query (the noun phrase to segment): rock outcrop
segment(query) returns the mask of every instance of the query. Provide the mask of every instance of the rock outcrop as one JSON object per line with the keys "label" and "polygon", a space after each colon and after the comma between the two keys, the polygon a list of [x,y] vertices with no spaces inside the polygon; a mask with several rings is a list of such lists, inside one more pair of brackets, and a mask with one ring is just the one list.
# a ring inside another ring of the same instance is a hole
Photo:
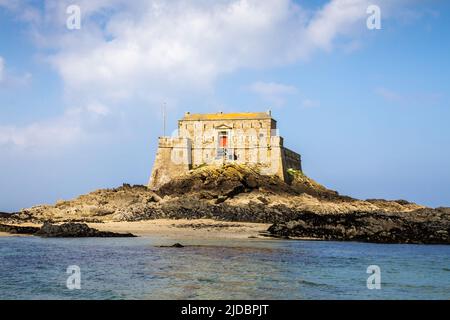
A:
{"label": "rock outcrop", "polygon": [[59,225],[46,222],[42,227],[21,226],[0,224],[0,232],[4,232],[12,234],[29,235],[33,235],[43,237],[65,237],[69,238],[90,237],[136,237],[130,233],[117,233],[105,231],[100,231],[90,227],[84,223],[66,223]]}
{"label": "rock outcrop", "polygon": [[74,238],[87,237],[136,237],[130,233],[118,233],[96,230],[98,229],[90,228],[86,223],[65,223],[60,225],[47,223],[44,224],[34,235],[42,237],[62,237],[69,238],[76,237]]}
{"label": "rock outcrop", "polygon": [[300,213],[296,219],[288,222],[277,223],[271,226],[268,231],[272,236],[284,238],[306,238],[343,241],[341,240],[383,243],[414,243],[437,244],[450,244],[450,208],[438,208],[436,209],[422,209],[407,213],[388,213],[384,212],[374,213],[359,212],[343,214],[330,214],[320,215],[310,212]]}
{"label": "rock outcrop", "polygon": [[37,227],[21,226],[10,225],[0,224],[0,232],[11,233],[9,234],[26,235],[30,235],[36,233],[40,228]]}
{"label": "rock outcrop", "polygon": [[287,184],[276,176],[261,175],[257,167],[233,164],[227,164],[220,167],[202,166],[171,180],[154,192],[143,186],[132,186],[125,184],[120,188],[98,190],[70,201],[59,201],[54,205],[42,205],[23,210],[4,219],[11,222],[85,222],[134,221],[160,218],[185,219],[209,218],[225,221],[275,223],[269,231],[273,236],[311,237],[322,239],[386,242],[409,242],[448,243],[445,232],[449,233],[448,226],[449,217],[447,209],[430,209],[404,200],[390,201],[379,199],[360,200],[340,195],[336,191],[330,190],[309,178],[299,171],[291,170],[292,182]]}

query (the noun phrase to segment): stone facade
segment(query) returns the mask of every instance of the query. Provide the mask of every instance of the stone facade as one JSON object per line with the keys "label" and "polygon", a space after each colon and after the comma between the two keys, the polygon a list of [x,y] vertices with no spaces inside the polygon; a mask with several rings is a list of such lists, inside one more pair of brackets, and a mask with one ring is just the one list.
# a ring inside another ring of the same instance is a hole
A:
{"label": "stone facade", "polygon": [[179,120],[177,136],[173,137],[160,137],[158,148],[149,184],[149,188],[156,189],[172,178],[200,165],[219,165],[232,162],[250,165],[257,165],[262,174],[277,175],[287,182],[289,178],[287,172],[289,168],[301,170],[301,159],[300,155],[284,147],[282,137],[278,135],[276,120],[273,119],[270,112],[257,112],[255,113],[238,113],[194,114],[186,113],[183,119]]}

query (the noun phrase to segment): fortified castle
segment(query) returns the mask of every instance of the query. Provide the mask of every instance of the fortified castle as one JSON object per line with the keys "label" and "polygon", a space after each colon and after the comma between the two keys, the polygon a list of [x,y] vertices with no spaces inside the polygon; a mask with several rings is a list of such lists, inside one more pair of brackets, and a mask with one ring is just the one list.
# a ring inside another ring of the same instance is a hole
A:
{"label": "fortified castle", "polygon": [[187,112],[183,118],[178,121],[177,135],[172,137],[164,136],[159,138],[158,148],[149,184],[150,189],[156,189],[173,178],[201,165],[220,165],[231,162],[255,166],[259,169],[262,174],[279,176],[284,181],[289,181],[288,169],[301,170],[301,158],[299,154],[284,147],[283,138],[278,135],[277,124],[269,112],[239,113],[191,114]]}

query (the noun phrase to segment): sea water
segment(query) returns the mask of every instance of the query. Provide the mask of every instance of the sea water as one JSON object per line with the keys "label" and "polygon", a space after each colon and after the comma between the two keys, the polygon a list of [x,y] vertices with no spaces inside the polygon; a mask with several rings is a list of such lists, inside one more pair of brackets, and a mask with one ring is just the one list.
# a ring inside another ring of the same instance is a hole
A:
{"label": "sea water", "polygon": [[[49,239],[34,237],[0,237],[0,299],[450,299],[450,246],[438,245],[405,245],[340,242],[251,239],[235,240],[185,240],[155,237],[119,238]],[[379,266],[380,289],[370,289],[368,266]],[[69,266],[79,266],[79,290],[68,285],[68,278],[73,275],[66,273]],[[187,246],[183,248],[159,247],[179,242]]]}

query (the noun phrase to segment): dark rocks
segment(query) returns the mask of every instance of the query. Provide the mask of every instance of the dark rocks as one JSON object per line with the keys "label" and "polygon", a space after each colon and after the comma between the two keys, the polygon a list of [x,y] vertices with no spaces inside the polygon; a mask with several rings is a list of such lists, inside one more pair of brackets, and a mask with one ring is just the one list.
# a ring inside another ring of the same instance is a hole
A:
{"label": "dark rocks", "polygon": [[33,235],[44,237],[67,237],[71,238],[88,237],[136,237],[130,233],[118,233],[102,231],[96,230],[98,229],[90,228],[87,224],[81,223],[65,223],[60,225],[56,225],[48,223],[46,223]]}
{"label": "dark rocks", "polygon": [[257,197],[258,200],[265,205],[268,205],[270,203],[268,199],[262,196]]}
{"label": "dark rocks", "polygon": [[174,244],[170,247],[179,248],[183,248],[184,246],[183,245],[179,243],[176,243]]}
{"label": "dark rocks", "polygon": [[161,248],[184,248],[185,246],[179,243],[175,243],[175,244],[167,246],[166,245],[158,246]]}
{"label": "dark rocks", "polygon": [[84,237],[135,237],[132,233],[118,233],[102,231],[96,230],[98,229],[90,228],[87,224],[81,223],[75,223],[71,222],[58,225],[49,223],[45,223],[41,228],[37,227],[21,226],[0,224],[0,232],[4,232],[13,234],[26,235],[34,235],[44,237],[69,237],[73,238]]}
{"label": "dark rocks", "polygon": [[226,164],[221,167],[209,168],[211,167],[204,167],[193,171],[188,174],[172,180],[160,187],[157,192],[162,196],[169,195],[179,195],[197,192],[208,192],[216,198],[221,197],[225,197],[230,198],[244,192],[249,192],[262,187],[270,191],[281,193],[294,194],[299,194],[296,191],[277,177],[262,175],[255,169],[241,165],[231,164]]}
{"label": "dark rocks", "polygon": [[311,238],[325,240],[350,241],[356,241],[380,243],[399,243],[450,244],[450,209],[446,208],[440,208],[436,209],[421,209],[416,212],[391,214],[387,213],[363,213],[332,214],[322,215],[309,212],[301,214],[294,220],[283,222],[273,224],[268,230],[271,235],[277,237],[286,237]]}
{"label": "dark rocks", "polygon": [[[371,203],[376,204],[385,203],[389,201],[382,199],[367,199],[366,201]],[[405,205],[414,204],[406,200],[400,199],[401,200],[396,200],[390,201],[391,203],[393,202],[397,203],[401,205]]]}
{"label": "dark rocks", "polygon": [[0,232],[4,232],[13,234],[24,235],[31,235],[36,233],[40,228],[38,227],[17,226],[12,225],[8,225],[0,224]]}
{"label": "dark rocks", "polygon": [[203,229],[215,229],[234,228],[242,227],[245,225],[233,223],[211,223],[213,224],[207,223],[190,223],[188,224],[178,224],[180,225],[173,224],[174,227],[181,228]]}

